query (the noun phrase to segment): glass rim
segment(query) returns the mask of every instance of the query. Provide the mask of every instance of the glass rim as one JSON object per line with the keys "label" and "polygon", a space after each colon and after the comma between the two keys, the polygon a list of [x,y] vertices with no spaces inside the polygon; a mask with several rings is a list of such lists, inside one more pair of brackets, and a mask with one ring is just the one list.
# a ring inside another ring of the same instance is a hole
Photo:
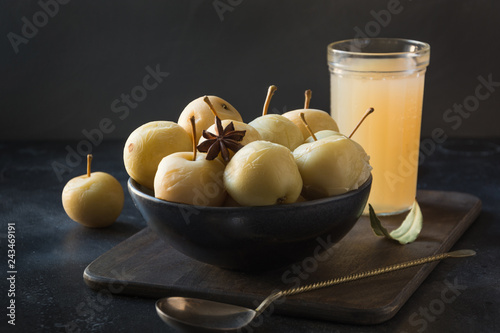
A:
{"label": "glass rim", "polygon": [[[357,56],[365,58],[392,58],[415,57],[422,56],[430,52],[430,45],[427,43],[415,40],[402,38],[362,38],[360,39],[347,39],[334,42],[328,44],[328,52],[329,56],[340,55],[340,54],[344,55]],[[335,48],[342,44],[353,45],[357,40],[364,41],[375,41],[380,42],[384,41],[401,42],[401,44],[411,45],[416,47],[416,51],[381,52],[363,52],[362,48],[358,47],[359,51],[346,50]]]}

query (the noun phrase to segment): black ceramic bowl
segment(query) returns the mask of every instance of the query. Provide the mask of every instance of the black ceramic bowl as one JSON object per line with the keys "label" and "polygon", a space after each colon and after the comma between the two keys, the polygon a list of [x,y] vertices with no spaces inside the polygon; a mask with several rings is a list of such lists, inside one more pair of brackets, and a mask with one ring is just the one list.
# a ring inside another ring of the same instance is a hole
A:
{"label": "black ceramic bowl", "polygon": [[154,197],[152,191],[143,187],[132,179],[128,180],[128,189],[135,204],[149,225],[166,243],[182,253],[199,261],[226,268],[241,270],[261,270],[275,268],[299,261],[307,257],[317,255],[340,240],[352,228],[363,212],[371,188],[372,176],[359,189],[337,196],[291,204],[254,207],[218,207],[196,206],[164,201]]}

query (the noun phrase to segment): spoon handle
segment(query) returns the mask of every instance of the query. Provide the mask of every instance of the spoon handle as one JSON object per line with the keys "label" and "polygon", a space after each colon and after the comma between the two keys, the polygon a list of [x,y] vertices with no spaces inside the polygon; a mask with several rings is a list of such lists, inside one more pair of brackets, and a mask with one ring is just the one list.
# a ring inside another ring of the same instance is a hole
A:
{"label": "spoon handle", "polygon": [[259,306],[255,311],[259,314],[263,312],[272,302],[281,297],[293,295],[331,286],[339,284],[353,281],[386,273],[440,260],[453,257],[464,257],[473,256],[477,253],[472,250],[458,250],[452,252],[444,253],[412,260],[405,262],[392,265],[367,271],[336,278],[325,281],[294,288],[292,288],[276,292],[267,297]]}

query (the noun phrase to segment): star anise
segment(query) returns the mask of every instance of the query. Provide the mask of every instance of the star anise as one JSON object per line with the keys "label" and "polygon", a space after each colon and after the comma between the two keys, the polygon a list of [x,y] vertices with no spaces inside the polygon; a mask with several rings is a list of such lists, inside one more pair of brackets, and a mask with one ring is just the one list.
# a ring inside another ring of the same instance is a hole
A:
{"label": "star anise", "polygon": [[207,152],[206,160],[214,160],[220,153],[223,159],[228,162],[230,158],[229,153],[229,149],[236,152],[244,146],[240,142],[243,138],[246,132],[245,130],[241,131],[236,131],[232,122],[223,129],[221,119],[217,117],[215,118],[216,124],[216,135],[203,129],[203,136],[206,140],[199,144],[196,148],[201,152]]}

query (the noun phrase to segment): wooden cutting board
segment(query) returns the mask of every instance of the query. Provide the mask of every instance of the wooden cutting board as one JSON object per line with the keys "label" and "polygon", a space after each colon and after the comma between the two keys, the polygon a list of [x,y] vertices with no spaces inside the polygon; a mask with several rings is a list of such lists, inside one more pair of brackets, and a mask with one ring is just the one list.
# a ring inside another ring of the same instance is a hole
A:
{"label": "wooden cutting board", "polygon": [[[481,201],[472,195],[454,192],[419,191],[417,196],[424,218],[423,228],[418,240],[406,246],[374,236],[367,217],[362,217],[344,239],[322,255],[321,261],[305,259],[293,265],[271,271],[252,274],[227,270],[201,263],[183,255],[164,243],[150,229],[146,228],[118,245],[92,262],[85,270],[84,279],[88,286],[97,290],[104,288],[113,293],[159,298],[165,296],[189,296],[225,302],[253,308],[274,290],[292,287],[299,283],[303,285],[359,272],[448,251],[477,217],[481,209]],[[374,324],[383,322],[393,317],[438,263],[427,264],[362,280],[292,296],[274,305],[270,310],[280,314],[356,324]],[[391,230],[402,220],[382,219],[383,224]]]}

